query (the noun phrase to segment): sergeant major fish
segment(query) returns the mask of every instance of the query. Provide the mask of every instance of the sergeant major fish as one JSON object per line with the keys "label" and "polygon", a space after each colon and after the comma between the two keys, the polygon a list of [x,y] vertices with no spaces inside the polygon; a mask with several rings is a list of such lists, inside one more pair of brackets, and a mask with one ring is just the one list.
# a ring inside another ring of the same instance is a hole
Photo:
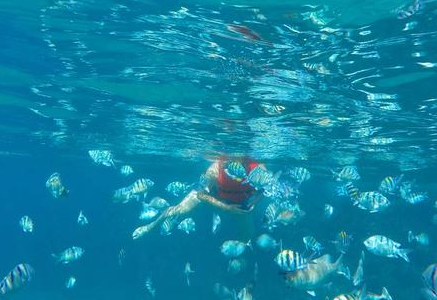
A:
{"label": "sergeant major fish", "polygon": [[346,166],[342,168],[340,172],[338,172],[338,173],[332,170],[331,171],[333,174],[336,181],[356,181],[361,179],[360,175],[358,172],[357,168],[354,166]]}
{"label": "sergeant major fish", "polygon": [[32,233],[34,229],[34,224],[32,220],[28,215],[24,216],[20,219],[19,224],[21,227],[23,231],[23,232],[28,233]]}
{"label": "sergeant major fish", "polygon": [[35,272],[33,268],[28,264],[19,264],[12,269],[4,278],[0,283],[0,295],[5,295],[9,294],[14,291],[16,291],[22,288],[26,285],[33,279]]}
{"label": "sergeant major fish", "polygon": [[380,295],[369,292],[366,292],[365,296],[366,296],[365,300],[392,300],[392,298],[388,291],[385,287],[383,287]]}
{"label": "sergeant major fish", "polygon": [[306,168],[300,167],[295,167],[288,171],[287,174],[294,180],[298,183],[301,184],[306,181],[308,181],[311,177],[310,173]]}
{"label": "sergeant major fish", "polygon": [[189,232],[193,232],[196,230],[196,226],[195,221],[191,218],[187,218],[183,220],[178,224],[177,229],[178,229],[186,233],[187,234],[191,233]]}
{"label": "sergeant major fish", "polygon": [[276,257],[275,260],[276,264],[280,267],[282,271],[288,272],[292,272],[305,269],[311,262],[310,262],[296,251],[286,249],[281,251],[280,252]]}
{"label": "sergeant major fish", "polygon": [[245,179],[246,175],[246,169],[241,162],[235,161],[229,161],[231,162],[227,162],[224,171],[228,177],[229,177],[234,180],[241,181]]}
{"label": "sergeant major fish", "polygon": [[168,184],[166,188],[165,188],[167,192],[168,192],[174,196],[177,197],[181,196],[189,192],[193,185],[189,185],[189,184],[177,181],[176,181]]}
{"label": "sergeant major fish", "polygon": [[313,236],[307,236],[303,237],[303,242],[305,246],[307,251],[310,251],[316,254],[319,254],[320,256],[320,253],[323,248],[322,244],[316,240]]}
{"label": "sergeant major fish", "polygon": [[88,153],[91,158],[96,164],[110,167],[114,167],[113,155],[112,154],[109,150],[89,150]]}
{"label": "sergeant major fish", "polygon": [[410,261],[407,255],[412,250],[406,249],[400,249],[401,244],[394,241],[385,236],[379,235],[374,235],[365,240],[364,243],[365,247],[372,253],[376,255],[381,256],[393,258],[397,258],[399,257],[403,259],[408,262]]}
{"label": "sergeant major fish", "polygon": [[390,202],[386,197],[378,192],[370,191],[371,192],[366,192],[360,193],[359,197],[354,201],[354,205],[361,209],[369,211],[371,213],[379,212],[384,210],[388,207],[389,207],[391,203]]}
{"label": "sergeant major fish", "polygon": [[230,260],[228,264],[228,268],[227,270],[229,273],[236,274],[242,271],[246,266],[246,262],[244,259],[240,258],[234,258]]}
{"label": "sergeant major fish", "polygon": [[54,198],[59,198],[67,195],[69,191],[67,190],[63,184],[59,173],[53,173],[48,179],[46,182],[46,186],[49,190]]}
{"label": "sergeant major fish", "polygon": [[149,203],[149,206],[159,210],[164,209],[170,206],[170,205],[167,200],[164,199],[160,197],[155,197],[151,199]]}
{"label": "sergeant major fish", "polygon": [[244,183],[248,183],[254,188],[257,190],[261,190],[262,189],[273,182],[274,181],[280,176],[280,173],[275,174],[275,175],[271,172],[262,167],[263,166],[258,165],[253,169],[250,172],[247,177],[243,182]]}
{"label": "sergeant major fish", "polygon": [[132,167],[128,165],[123,165],[120,169],[120,173],[124,176],[126,177],[134,173],[134,171]]}
{"label": "sergeant major fish", "polygon": [[331,243],[334,243],[336,247],[337,251],[338,251],[344,254],[345,253],[347,252],[350,247],[351,243],[353,239],[352,236],[348,235],[345,231],[341,231],[336,235],[336,239]]}
{"label": "sergeant major fish", "polygon": [[73,247],[68,248],[58,255],[54,254],[51,256],[55,258],[57,262],[59,262],[63,264],[68,264],[72,262],[80,259],[84,254],[84,249],[80,247],[73,246]]}
{"label": "sergeant major fish", "polygon": [[144,221],[148,221],[152,219],[156,216],[158,215],[159,211],[155,208],[146,203],[142,203],[142,211],[140,212],[139,219]]}
{"label": "sergeant major fish", "polygon": [[227,240],[220,246],[221,253],[227,257],[235,258],[239,256],[244,253],[247,247],[251,248],[252,250],[252,245],[250,240],[246,243],[240,242],[242,241],[232,240]]}
{"label": "sergeant major fish", "polygon": [[390,194],[394,194],[397,190],[399,187],[404,175],[402,173],[401,175],[396,177],[388,176],[384,178],[380,184],[379,189],[380,192]]}

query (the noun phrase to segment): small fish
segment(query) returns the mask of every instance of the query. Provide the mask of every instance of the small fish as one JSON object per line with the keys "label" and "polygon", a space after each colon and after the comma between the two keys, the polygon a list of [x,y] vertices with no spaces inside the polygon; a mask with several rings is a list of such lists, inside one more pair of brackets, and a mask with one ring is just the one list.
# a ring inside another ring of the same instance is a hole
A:
{"label": "small fish", "polygon": [[374,235],[365,240],[364,243],[365,247],[372,253],[376,255],[393,258],[397,258],[399,257],[405,260],[405,261],[410,262],[407,254],[412,251],[408,249],[400,249],[401,244],[396,242],[392,240],[387,237],[380,235]]}
{"label": "small fish", "polygon": [[273,250],[277,248],[281,248],[281,242],[278,242],[268,234],[262,234],[257,238],[256,242],[257,246],[261,249],[269,250]]}
{"label": "small fish", "polygon": [[235,291],[230,290],[229,288],[219,283],[215,283],[213,286],[213,291],[216,296],[221,299],[234,299],[236,298]]}
{"label": "small fish", "polygon": [[331,218],[334,212],[334,208],[333,206],[329,204],[325,204],[324,209],[324,217],[327,219]]}
{"label": "small fish", "polygon": [[32,233],[34,229],[34,224],[32,220],[29,216],[25,215],[20,219],[19,224],[21,227],[23,231],[23,232],[28,233]]}
{"label": "small fish", "polygon": [[219,215],[214,213],[213,215],[212,222],[212,233],[215,234],[220,230],[221,224],[221,219]]}
{"label": "small fish", "polygon": [[411,193],[405,198],[404,198],[408,203],[413,204],[417,204],[422,202],[426,200],[428,197],[426,193]]}
{"label": "small fish", "polygon": [[118,189],[114,192],[113,197],[114,202],[120,203],[124,204],[134,200],[138,201],[142,198],[146,198],[148,191],[154,186],[154,182],[149,179],[140,178],[133,183],[129,186]]}
{"label": "small fish", "polygon": [[154,298],[155,297],[156,291],[153,284],[152,278],[149,275],[146,279],[145,284],[146,289],[148,293],[149,293],[152,298]]}
{"label": "small fish", "polygon": [[307,251],[310,251],[316,254],[319,254],[320,256],[321,251],[323,248],[322,244],[316,240],[313,236],[307,236],[303,237],[303,242],[305,246]]}
{"label": "small fish", "polygon": [[354,205],[361,209],[369,211],[371,213],[379,212],[384,210],[389,207],[391,203],[390,202],[385,196],[378,192],[370,191],[371,192],[366,192],[360,193],[359,197],[354,201]]}
{"label": "small fish", "polygon": [[244,259],[240,258],[234,258],[230,260],[228,264],[228,268],[227,270],[229,273],[236,274],[240,273],[246,266],[246,262]]}
{"label": "small fish", "polygon": [[388,194],[393,194],[396,192],[399,187],[404,175],[402,173],[401,175],[396,177],[388,176],[384,178],[380,184],[379,189],[380,192]]}
{"label": "small fish", "polygon": [[96,164],[110,167],[114,167],[113,155],[112,154],[109,150],[89,150],[88,153],[91,158]]}
{"label": "small fish", "polygon": [[196,230],[196,226],[195,221],[191,218],[187,218],[183,220],[178,224],[177,229],[178,229],[186,233],[187,234],[191,233],[189,232],[193,232]]}
{"label": "small fish", "polygon": [[123,165],[120,169],[120,173],[124,176],[126,177],[134,173],[134,171],[132,167],[128,165]]}
{"label": "small fish", "polygon": [[252,30],[245,26],[232,24],[227,25],[227,27],[229,31],[235,32],[240,34],[245,38],[252,41],[261,41],[261,39],[260,35]]}
{"label": "small fish", "polygon": [[288,171],[287,174],[298,183],[301,184],[306,181],[308,181],[311,177],[310,173],[306,168],[300,167],[295,167]]}
{"label": "small fish", "polygon": [[58,255],[54,254],[52,254],[52,258],[53,257],[59,262],[63,264],[68,264],[75,261],[80,259],[84,254],[84,249],[80,247],[73,246],[73,247],[68,248]]}
{"label": "small fish", "polygon": [[158,215],[159,211],[155,208],[146,203],[143,203],[142,211],[141,212],[139,216],[139,219],[144,221],[148,221],[154,218]]}
{"label": "small fish", "polygon": [[277,204],[275,203],[270,203],[267,207],[264,213],[263,222],[266,227],[270,230],[275,227],[276,227],[276,220],[279,213],[279,209]]}
{"label": "small fish", "polygon": [[221,253],[227,257],[235,258],[239,256],[244,253],[247,247],[251,248],[252,250],[252,245],[250,240],[246,243],[241,242],[236,240],[227,240],[220,246]]}
{"label": "small fish", "polygon": [[428,246],[429,244],[429,235],[425,233],[420,233],[416,235],[414,235],[412,231],[409,231],[408,234],[408,242],[411,243],[415,242],[420,245],[424,246]]}
{"label": "small fish", "polygon": [[333,300],[367,300],[366,296],[365,291],[361,290],[363,291],[354,292],[347,294],[341,294],[333,298]]}
{"label": "small fish", "polygon": [[422,295],[428,300],[433,300],[437,299],[437,264],[430,264],[422,273],[422,279],[424,286],[422,290]]}
{"label": "small fish", "polygon": [[410,17],[415,14],[422,9],[423,9],[424,5],[424,1],[422,0],[414,0],[414,2],[410,5],[408,7],[399,9],[397,12],[397,18],[400,19],[405,19]]}
{"label": "small fish", "polygon": [[243,182],[244,183],[248,183],[254,188],[257,190],[261,190],[262,189],[273,182],[279,177],[280,173],[277,173],[276,175],[269,171],[258,165],[258,166],[251,170],[247,177]]}
{"label": "small fish", "polygon": [[356,181],[361,179],[360,175],[358,172],[357,167],[353,166],[346,166],[342,168],[340,172],[338,172],[338,173],[332,170],[331,171],[333,174],[336,181]]}
{"label": "small fish", "polygon": [[62,183],[61,178],[59,173],[53,173],[48,179],[46,182],[46,186],[49,190],[54,198],[59,198],[67,195],[69,192],[64,186]]}
{"label": "small fish", "polygon": [[119,251],[118,256],[118,263],[119,267],[122,267],[123,266],[125,262],[126,256],[125,250],[122,247]]}
{"label": "small fish", "polygon": [[401,183],[399,190],[402,199],[406,200],[412,192],[413,187],[413,183],[408,181],[406,181]]}
{"label": "small fish", "polygon": [[350,236],[344,231],[340,231],[337,235],[335,241],[332,242],[335,244],[337,251],[338,251],[344,254],[345,253],[348,251],[352,241],[352,236]]}
{"label": "small fish", "polygon": [[164,236],[171,235],[171,232],[176,225],[177,219],[175,218],[169,218],[165,219],[161,226],[161,232],[160,230],[161,235],[166,235]]}
{"label": "small fish", "polygon": [[188,262],[185,264],[184,273],[186,277],[187,286],[190,286],[190,277],[189,279],[190,274],[194,273],[194,272],[191,268],[191,266],[189,262]]}
{"label": "small fish", "polygon": [[357,268],[352,278],[352,283],[353,281],[354,286],[359,286],[363,281],[363,276],[364,272],[363,267],[365,256],[365,254],[363,250],[361,253],[361,256],[359,260]]}
{"label": "small fish", "polygon": [[234,180],[241,181],[245,179],[246,175],[246,169],[241,162],[236,161],[233,161],[226,163],[226,166],[224,170],[227,176]]}
{"label": "small fish", "polygon": [[9,294],[14,291],[16,291],[22,288],[28,284],[33,278],[35,273],[34,269],[28,264],[19,264],[12,269],[4,278],[0,283],[0,295],[5,295]]}
{"label": "small fish", "polygon": [[68,278],[65,284],[65,286],[67,289],[71,289],[75,286],[76,282],[76,278],[72,276]]}
{"label": "small fish", "polygon": [[301,254],[295,251],[286,249],[281,251],[280,252],[276,257],[275,260],[276,264],[280,267],[282,271],[289,272],[294,272],[298,270],[302,270],[306,268],[309,262],[308,260],[304,258]]}
{"label": "small fish", "polygon": [[81,210],[78,217],[77,222],[80,226],[84,226],[88,224],[89,224],[89,222],[86,216],[84,215],[82,210]]}
{"label": "small fish", "polygon": [[189,185],[189,184],[177,181],[176,181],[168,184],[166,188],[165,187],[166,191],[173,195],[173,196],[178,197],[188,193],[190,189],[191,189],[193,185]]}
{"label": "small fish", "polygon": [[350,182],[348,182],[342,186],[338,187],[337,192],[338,195],[341,196],[345,196],[350,198],[351,200],[356,201],[359,197],[360,193],[359,190]]}
{"label": "small fish", "polygon": [[154,208],[160,210],[164,209],[170,206],[170,205],[167,200],[164,199],[160,197],[155,197],[151,199],[149,203],[149,206]]}

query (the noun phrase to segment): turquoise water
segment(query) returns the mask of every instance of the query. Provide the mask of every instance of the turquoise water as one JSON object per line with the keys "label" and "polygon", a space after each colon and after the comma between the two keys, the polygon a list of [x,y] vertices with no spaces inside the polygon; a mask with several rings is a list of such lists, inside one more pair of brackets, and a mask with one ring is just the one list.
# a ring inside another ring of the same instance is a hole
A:
{"label": "turquoise water", "polygon": [[[7,297],[14,299],[227,299],[214,294],[213,287],[216,282],[238,292],[250,283],[253,299],[313,299],[306,291],[287,287],[274,259],[280,250],[264,251],[254,244],[258,236],[264,232],[283,242],[283,247],[309,256],[302,241],[303,236],[312,235],[325,246],[321,254],[330,254],[334,260],[340,255],[332,242],[339,231],[344,230],[352,236],[351,248],[344,255],[344,263],[354,274],[361,252],[365,250],[364,279],[367,290],[378,294],[384,286],[394,299],[420,299],[421,274],[428,265],[436,262],[434,213],[437,109],[435,88],[437,59],[437,6],[434,1],[298,1],[134,1],[71,1],[38,0],[27,3],[0,3],[1,46],[0,51],[0,158],[2,169],[0,224],[3,229],[0,272],[3,277],[19,263],[29,263],[36,271],[31,283]],[[148,222],[137,219],[143,202],[159,195],[175,206],[185,195],[173,196],[165,190],[168,183],[181,180],[198,188],[199,178],[213,161],[222,156],[246,156],[263,163],[274,173],[282,170],[281,181],[292,167],[307,167],[312,177],[298,187],[297,202],[305,215],[294,224],[280,225],[270,232],[263,221],[267,205],[281,200],[265,196],[243,222],[242,218],[203,204],[187,216],[196,220],[196,232],[187,235],[177,229],[169,236],[160,235],[159,229],[136,240],[132,240],[132,231]],[[427,200],[416,204],[409,203],[397,192],[386,195],[391,204],[386,210],[373,213],[361,209],[346,197],[337,196],[337,188],[343,184],[333,178],[331,170],[339,171],[343,166],[356,166],[361,178],[354,183],[360,192],[376,191],[384,177],[404,175],[403,182],[414,182],[414,192],[427,194]],[[374,234],[385,235],[411,250],[409,264],[402,259],[377,256],[367,250],[362,242]],[[255,246],[242,255],[246,266],[238,275],[228,271],[228,260],[219,250],[225,240],[238,239],[246,242],[249,237]],[[113,202],[113,191],[130,185],[139,178],[149,178],[155,183],[146,198],[124,204]],[[344,277],[335,275],[316,288],[316,299],[332,299],[339,294],[361,290]],[[56,263],[51,255],[72,246],[81,246],[86,252],[81,259],[66,265]],[[57,171],[69,192],[68,197],[54,198],[46,188],[46,180]],[[88,150],[111,150],[115,166],[98,165],[89,157]],[[408,242],[409,230],[415,233],[428,233],[430,242],[427,247]],[[32,233],[24,233],[18,222],[25,214],[32,219],[35,227]],[[213,213],[218,213],[222,220],[221,230],[215,235],[210,232]],[[184,272],[185,263],[190,261],[193,271],[188,288]],[[125,178],[118,171],[123,164],[132,166],[134,173]],[[89,221],[87,226],[78,226],[77,217],[82,209]],[[334,207],[334,215],[326,220],[323,210],[326,203]],[[78,280],[73,289],[67,289],[64,284],[71,275]],[[144,285],[150,277],[157,294],[153,297]],[[259,270],[254,281],[255,262]]]}

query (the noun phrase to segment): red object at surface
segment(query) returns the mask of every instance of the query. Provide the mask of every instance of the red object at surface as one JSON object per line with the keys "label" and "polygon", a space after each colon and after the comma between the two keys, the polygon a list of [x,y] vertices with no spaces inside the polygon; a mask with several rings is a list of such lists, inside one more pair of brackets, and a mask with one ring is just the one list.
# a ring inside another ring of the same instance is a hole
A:
{"label": "red object at surface", "polygon": [[[252,196],[255,190],[250,184],[246,183],[242,183],[242,181],[236,180],[231,178],[226,174],[225,170],[225,164],[226,160],[223,159],[219,161],[219,172],[217,180],[218,188],[218,196],[223,199],[237,204],[241,204]],[[248,159],[244,159],[243,165],[246,170],[246,176],[252,170],[260,164]]]}

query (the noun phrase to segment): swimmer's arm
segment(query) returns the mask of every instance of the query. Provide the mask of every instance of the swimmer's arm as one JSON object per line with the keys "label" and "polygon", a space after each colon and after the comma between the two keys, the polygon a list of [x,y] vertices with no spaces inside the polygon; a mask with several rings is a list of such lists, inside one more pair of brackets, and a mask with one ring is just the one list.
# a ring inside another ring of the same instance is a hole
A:
{"label": "swimmer's arm", "polygon": [[223,202],[208,194],[201,192],[199,192],[197,196],[199,200],[207,202],[212,205],[223,210],[236,213],[246,213],[250,212],[253,208],[253,207],[249,209],[243,209],[238,206],[240,205],[230,205]]}

